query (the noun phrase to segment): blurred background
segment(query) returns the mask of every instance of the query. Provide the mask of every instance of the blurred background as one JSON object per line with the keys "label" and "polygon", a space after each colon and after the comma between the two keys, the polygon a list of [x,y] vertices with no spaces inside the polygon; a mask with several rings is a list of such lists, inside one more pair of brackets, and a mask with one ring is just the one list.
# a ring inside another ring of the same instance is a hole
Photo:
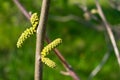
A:
{"label": "blurred background", "polygon": [[[110,43],[109,38],[108,38],[100,17],[96,11],[96,7],[95,2],[94,0],[51,0],[51,5],[50,9],[48,22],[47,27],[47,34],[51,40],[53,40],[59,37],[63,39],[63,43],[58,48],[62,54],[73,68],[77,74],[81,79],[82,80],[90,80],[90,78],[91,72],[100,64],[102,59],[103,59],[104,55],[108,55],[105,62],[102,68],[93,78],[91,78],[93,80],[119,80],[120,78],[120,72],[116,57]],[[24,45],[23,47],[18,49],[16,46],[17,41],[22,32],[27,28],[31,26],[30,22],[26,19],[26,18],[14,3],[12,0],[0,0],[1,5],[0,6],[0,60],[0,80],[33,80],[34,78],[34,70],[36,39],[36,35],[34,35],[25,41]],[[113,31],[117,44],[118,48],[120,49],[120,15],[120,0],[99,0],[103,10],[108,22],[109,22]],[[72,80],[72,78],[68,76],[63,75],[59,72],[65,70],[57,56],[53,54],[55,52],[51,52],[50,56],[49,56],[52,60],[56,62],[58,68],[52,69],[45,65],[43,71],[43,80]],[[41,0],[19,0],[20,2],[26,9],[29,13],[39,12],[41,7]]]}

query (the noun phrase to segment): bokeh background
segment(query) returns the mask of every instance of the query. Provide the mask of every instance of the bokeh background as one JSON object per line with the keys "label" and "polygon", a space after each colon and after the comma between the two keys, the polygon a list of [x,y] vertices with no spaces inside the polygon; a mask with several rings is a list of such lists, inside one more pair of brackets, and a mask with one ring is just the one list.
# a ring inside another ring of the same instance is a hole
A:
{"label": "bokeh background", "polygon": [[[59,37],[63,39],[63,41],[62,45],[58,47],[58,48],[62,54],[73,68],[78,75],[81,79],[82,80],[87,80],[89,76],[93,69],[95,69],[98,64],[100,64],[101,61],[104,55],[108,52],[110,53],[107,61],[102,68],[98,74],[91,80],[119,80],[120,78],[120,72],[116,57],[108,39],[106,39],[106,32],[100,22],[97,21],[92,18],[85,12],[83,10],[80,6],[87,7],[88,11],[91,11],[96,9],[95,3],[94,0],[51,0],[51,5],[50,9],[48,22],[47,27],[47,34],[51,40],[53,40]],[[36,38],[36,34],[31,37],[25,42],[23,47],[18,49],[16,46],[16,43],[19,37],[23,31],[32,25],[30,23],[14,3],[12,0],[0,0],[0,80],[33,80],[34,78],[34,68],[35,56]],[[114,33],[118,47],[119,49],[120,47],[119,37],[120,35],[120,27],[119,29],[120,21],[120,0],[100,0],[100,3],[107,20],[110,24]],[[43,71],[43,80],[72,80],[72,78],[68,76],[63,75],[59,72],[65,70],[60,61],[54,53],[52,51],[49,57],[56,62],[57,66],[57,68],[56,69],[52,69],[48,67],[45,65]],[[20,0],[20,2],[26,9],[29,13],[39,12],[41,7],[41,0]],[[96,16],[101,22],[100,16],[96,13],[92,15]]]}

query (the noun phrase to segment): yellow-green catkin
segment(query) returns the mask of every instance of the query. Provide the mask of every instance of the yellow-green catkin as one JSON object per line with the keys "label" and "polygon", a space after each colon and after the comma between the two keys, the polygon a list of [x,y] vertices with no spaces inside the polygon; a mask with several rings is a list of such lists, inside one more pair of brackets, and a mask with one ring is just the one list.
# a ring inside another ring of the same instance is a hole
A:
{"label": "yellow-green catkin", "polygon": [[45,55],[49,54],[50,51],[55,48],[60,44],[62,43],[62,39],[60,38],[58,38],[52,42],[45,47],[43,49],[41,53],[42,56],[47,56]]}
{"label": "yellow-green catkin", "polygon": [[25,40],[29,37],[35,33],[38,25],[38,17],[37,13],[33,13],[30,19],[30,21],[32,25],[33,26],[29,28],[24,31],[19,38],[17,43],[17,47],[20,48]]}
{"label": "yellow-green catkin", "polygon": [[48,66],[52,68],[55,68],[56,66],[55,62],[51,60],[48,58],[42,57],[41,59],[43,63],[44,63]]}
{"label": "yellow-green catkin", "polygon": [[20,48],[25,40],[32,35],[33,35],[34,31],[35,32],[37,31],[33,28],[35,27],[30,27],[30,28],[25,30],[21,35],[18,40],[17,45],[18,48]]}
{"label": "yellow-green catkin", "polygon": [[52,52],[52,49],[56,48],[58,45],[62,43],[62,39],[58,38],[52,42],[45,47],[43,49],[41,53],[41,58],[42,62],[46,64],[48,66],[52,68],[56,67],[56,66],[55,62],[51,60],[48,58],[46,58],[46,54],[47,56],[51,50]]}

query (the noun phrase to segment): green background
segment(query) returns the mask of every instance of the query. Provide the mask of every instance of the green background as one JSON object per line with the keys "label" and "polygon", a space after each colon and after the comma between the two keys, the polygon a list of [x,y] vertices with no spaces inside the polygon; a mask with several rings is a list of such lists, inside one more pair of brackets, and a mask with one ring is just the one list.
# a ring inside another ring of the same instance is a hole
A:
{"label": "green background", "polygon": [[[101,61],[104,55],[108,50],[108,49],[111,45],[107,46],[105,34],[106,34],[105,30],[98,30],[94,28],[98,28],[100,24],[100,23],[92,19],[91,19],[87,21],[84,17],[84,12],[76,5],[86,4],[87,6],[89,11],[96,8],[94,0],[86,0],[86,3],[82,0],[51,0],[51,4],[46,32],[50,39],[53,40],[57,38],[61,38],[63,39],[63,43],[58,48],[62,54],[73,68],[77,74],[81,79],[82,80],[87,80],[91,72]],[[31,24],[30,23],[18,8],[13,2],[12,0],[0,0],[0,80],[33,80],[34,78],[34,70],[36,39],[36,35],[34,35],[25,41],[23,47],[18,49],[16,46],[17,41],[22,32],[27,28],[31,26]],[[111,50],[110,53],[109,59],[97,75],[92,79],[94,80],[119,80],[120,78],[120,72],[116,57],[113,50]],[[116,11],[118,10],[112,8],[107,0],[101,0],[100,4],[101,3],[103,10],[108,22],[110,23],[112,28],[116,30],[115,31],[114,33],[118,47],[119,48],[120,47],[119,36],[120,13],[120,11]],[[57,66],[55,69],[49,68],[48,66],[44,65],[43,72],[43,80],[72,80],[72,78],[61,74],[60,71],[65,71],[65,70],[60,61],[54,53],[53,51],[49,56],[52,60],[56,62]],[[33,13],[37,11],[38,15],[41,8],[41,0],[20,0],[21,4],[25,7],[28,12],[32,12]],[[75,17],[73,19],[69,19],[68,18],[63,19],[63,16],[71,16],[71,15]],[[82,20],[83,24],[80,22],[75,20],[75,19]],[[96,17],[101,20],[99,15],[95,14]],[[96,26],[93,28],[94,27],[88,24],[89,23]],[[68,20],[65,21],[65,19],[68,19]],[[109,44],[111,43],[108,40]]]}

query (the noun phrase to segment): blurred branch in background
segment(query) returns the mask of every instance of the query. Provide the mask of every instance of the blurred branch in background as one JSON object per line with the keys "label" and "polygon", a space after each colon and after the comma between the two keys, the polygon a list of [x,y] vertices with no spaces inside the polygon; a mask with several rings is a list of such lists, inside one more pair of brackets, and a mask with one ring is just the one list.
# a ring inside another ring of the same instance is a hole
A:
{"label": "blurred branch in background", "polygon": [[99,0],[95,0],[96,6],[98,10],[98,12],[102,20],[107,32],[111,42],[116,56],[119,66],[120,68],[120,56],[118,48],[116,44],[116,42],[112,31],[109,24],[108,23],[103,13],[100,5],[98,1]]}
{"label": "blurred branch in background", "polygon": [[52,19],[58,21],[63,22],[67,22],[72,20],[77,22],[83,25],[85,26],[83,27],[87,27],[92,28],[98,31],[103,31],[104,29],[102,26],[93,24],[92,22],[88,21],[83,19],[78,16],[71,14],[64,16],[52,16]]}
{"label": "blurred branch in background", "polygon": [[[97,74],[103,67],[109,58],[109,59],[110,53],[111,52],[111,49],[108,49],[108,52],[105,53],[104,57],[102,59],[98,66],[94,69],[89,76],[89,75],[88,80],[92,80],[94,76],[95,77]],[[90,20],[90,19],[93,19],[100,23],[101,26],[100,27],[105,28],[103,27],[105,24],[102,23],[100,19],[98,19],[94,14],[91,13],[91,11],[89,11],[86,5],[79,5],[79,4],[74,4],[79,7],[80,9],[84,11],[84,14],[86,14],[87,15],[87,18],[86,19]],[[120,33],[117,31],[118,29],[116,29],[116,27],[114,27],[111,29],[116,32],[115,33]],[[108,41],[110,40],[108,38],[106,42],[107,42],[108,48],[110,47],[111,45],[109,45]],[[107,37],[106,33],[105,35]],[[96,11],[97,12],[97,10]],[[102,26],[102,25],[104,25]],[[108,23],[107,24],[108,24]],[[104,29],[103,29],[104,30]]]}
{"label": "blurred branch in background", "polygon": [[[58,49],[54,49],[54,53],[55,52],[57,56],[60,60],[65,68],[68,74],[75,80],[80,80],[80,79],[73,70],[72,68],[67,62]],[[18,0],[13,0],[14,2],[18,7],[21,11],[26,17],[29,16],[27,19],[29,20],[30,18],[30,16],[26,10],[20,3]],[[47,43],[50,43],[50,39],[46,36],[46,39]],[[22,8],[22,9],[21,10],[21,8]]]}
{"label": "blurred branch in background", "polygon": [[120,0],[109,0],[109,2],[112,8],[116,9],[116,10],[120,11]]}
{"label": "blurred branch in background", "polygon": [[[81,11],[85,12],[83,13],[86,14],[86,18],[84,15],[85,19],[80,17],[80,16],[75,15],[73,14],[69,14],[65,16],[62,16],[50,15],[50,18],[56,21],[64,22],[75,21],[83,25],[84,25],[84,27],[92,28],[93,29],[99,31],[105,31],[104,25],[102,21],[100,21],[102,20],[98,18],[95,14],[99,14],[98,13],[97,9],[94,9],[88,10],[87,5],[86,5],[75,3],[74,5],[78,7],[80,10]],[[119,27],[120,25],[111,25],[115,27],[111,27],[112,31],[113,31],[117,34],[119,35]],[[94,24],[91,20],[92,20],[92,19],[100,23],[99,25]],[[95,11],[95,13],[92,13],[92,11]],[[89,20],[88,18],[89,16]]]}
{"label": "blurred branch in background", "polygon": [[109,51],[107,52],[106,52],[101,61],[99,64],[98,66],[97,64],[97,66],[90,74],[88,78],[88,80],[92,80],[103,67],[109,58],[110,54],[110,51]]}
{"label": "blurred branch in background", "polygon": [[[78,4],[75,4],[75,7],[76,5],[79,9],[80,7],[80,11],[81,9],[84,13],[84,16],[86,19],[87,20],[93,19],[99,22],[102,22],[98,19],[99,18],[94,15],[93,14],[97,13],[97,9],[95,13],[90,12],[93,10],[89,11],[87,5],[80,4],[82,5]],[[94,10],[95,10],[95,9],[94,8]]]}
{"label": "blurred branch in background", "polygon": [[103,67],[106,63],[108,60],[113,49],[112,49],[109,38],[107,34],[108,33],[103,33],[105,34],[105,38],[107,46],[107,50],[108,49],[106,53],[104,55],[101,61],[97,66],[94,70],[93,68],[93,70],[90,74],[88,78],[88,80],[92,80],[98,73]]}

